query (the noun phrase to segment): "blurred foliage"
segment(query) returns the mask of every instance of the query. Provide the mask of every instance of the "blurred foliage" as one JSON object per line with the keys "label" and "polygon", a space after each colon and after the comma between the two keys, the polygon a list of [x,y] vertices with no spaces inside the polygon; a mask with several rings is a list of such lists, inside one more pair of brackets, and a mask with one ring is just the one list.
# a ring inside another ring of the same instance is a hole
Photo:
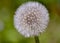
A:
{"label": "blurred foliage", "polygon": [[[0,43],[36,43],[34,42],[34,38],[33,37],[30,37],[30,38],[26,38],[19,33],[18,33],[18,31],[15,29],[15,27],[14,27],[14,20],[13,19],[14,19],[14,14],[16,10],[22,4],[29,1],[36,1],[39,2],[45,5],[47,8],[49,12],[50,15],[50,21],[47,29],[46,29],[46,32],[45,32],[39,35],[39,38],[41,43],[60,43],[60,0],[0,0],[0,21],[2,21],[2,23],[0,23]],[[1,26],[3,26],[1,27]],[[3,28],[2,27],[3,27]]]}

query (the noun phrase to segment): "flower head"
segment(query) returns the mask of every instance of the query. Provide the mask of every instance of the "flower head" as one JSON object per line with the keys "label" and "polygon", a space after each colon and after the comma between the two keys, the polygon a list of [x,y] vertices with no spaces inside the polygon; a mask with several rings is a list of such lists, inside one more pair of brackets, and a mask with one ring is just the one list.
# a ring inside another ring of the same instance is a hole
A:
{"label": "flower head", "polygon": [[19,7],[15,13],[14,18],[14,24],[16,28],[18,31],[19,32],[26,37],[38,35],[39,33],[44,31],[46,28],[48,24],[49,19],[49,15],[47,10],[44,5],[40,4],[42,3],[34,2],[28,2],[24,4]]}
{"label": "flower head", "polygon": [[0,22],[0,32],[4,30],[4,23],[1,19]]}

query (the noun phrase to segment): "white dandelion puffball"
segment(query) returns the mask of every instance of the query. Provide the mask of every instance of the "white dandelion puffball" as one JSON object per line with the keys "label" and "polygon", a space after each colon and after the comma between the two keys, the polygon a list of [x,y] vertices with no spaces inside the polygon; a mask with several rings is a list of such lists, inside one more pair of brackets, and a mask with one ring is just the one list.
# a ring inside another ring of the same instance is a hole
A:
{"label": "white dandelion puffball", "polygon": [[49,20],[49,15],[48,11],[45,7],[45,6],[40,3],[36,2],[28,2],[24,4],[23,4],[19,7],[15,13],[14,18],[14,25],[15,27],[18,31],[20,33],[24,36],[27,37],[33,36],[37,36],[37,35],[45,30],[48,24]]}
{"label": "white dandelion puffball", "polygon": [[0,21],[0,31],[1,33],[4,29],[4,23],[1,19]]}

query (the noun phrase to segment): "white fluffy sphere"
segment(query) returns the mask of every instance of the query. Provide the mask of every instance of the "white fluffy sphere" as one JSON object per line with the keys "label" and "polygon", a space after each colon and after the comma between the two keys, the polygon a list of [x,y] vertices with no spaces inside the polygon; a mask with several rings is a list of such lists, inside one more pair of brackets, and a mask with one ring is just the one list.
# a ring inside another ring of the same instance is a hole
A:
{"label": "white fluffy sphere", "polygon": [[29,2],[22,4],[16,11],[14,17],[14,25],[18,32],[25,36],[25,37],[36,36],[41,32],[43,32],[46,28],[48,24],[49,20],[49,15],[48,11],[45,6],[40,3],[36,2]]}

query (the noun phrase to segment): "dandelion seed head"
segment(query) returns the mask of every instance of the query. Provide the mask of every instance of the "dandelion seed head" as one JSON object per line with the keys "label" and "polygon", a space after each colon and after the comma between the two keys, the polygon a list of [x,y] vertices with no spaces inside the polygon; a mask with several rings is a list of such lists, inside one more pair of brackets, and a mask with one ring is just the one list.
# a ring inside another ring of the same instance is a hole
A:
{"label": "dandelion seed head", "polygon": [[26,37],[34,36],[37,35],[45,30],[48,24],[49,20],[49,15],[48,11],[45,6],[40,3],[36,2],[28,2],[24,4],[19,7],[16,11],[14,17],[14,24],[16,28],[18,31],[19,32]]}
{"label": "dandelion seed head", "polygon": [[1,19],[0,21],[0,31],[1,33],[4,29],[4,23]]}

